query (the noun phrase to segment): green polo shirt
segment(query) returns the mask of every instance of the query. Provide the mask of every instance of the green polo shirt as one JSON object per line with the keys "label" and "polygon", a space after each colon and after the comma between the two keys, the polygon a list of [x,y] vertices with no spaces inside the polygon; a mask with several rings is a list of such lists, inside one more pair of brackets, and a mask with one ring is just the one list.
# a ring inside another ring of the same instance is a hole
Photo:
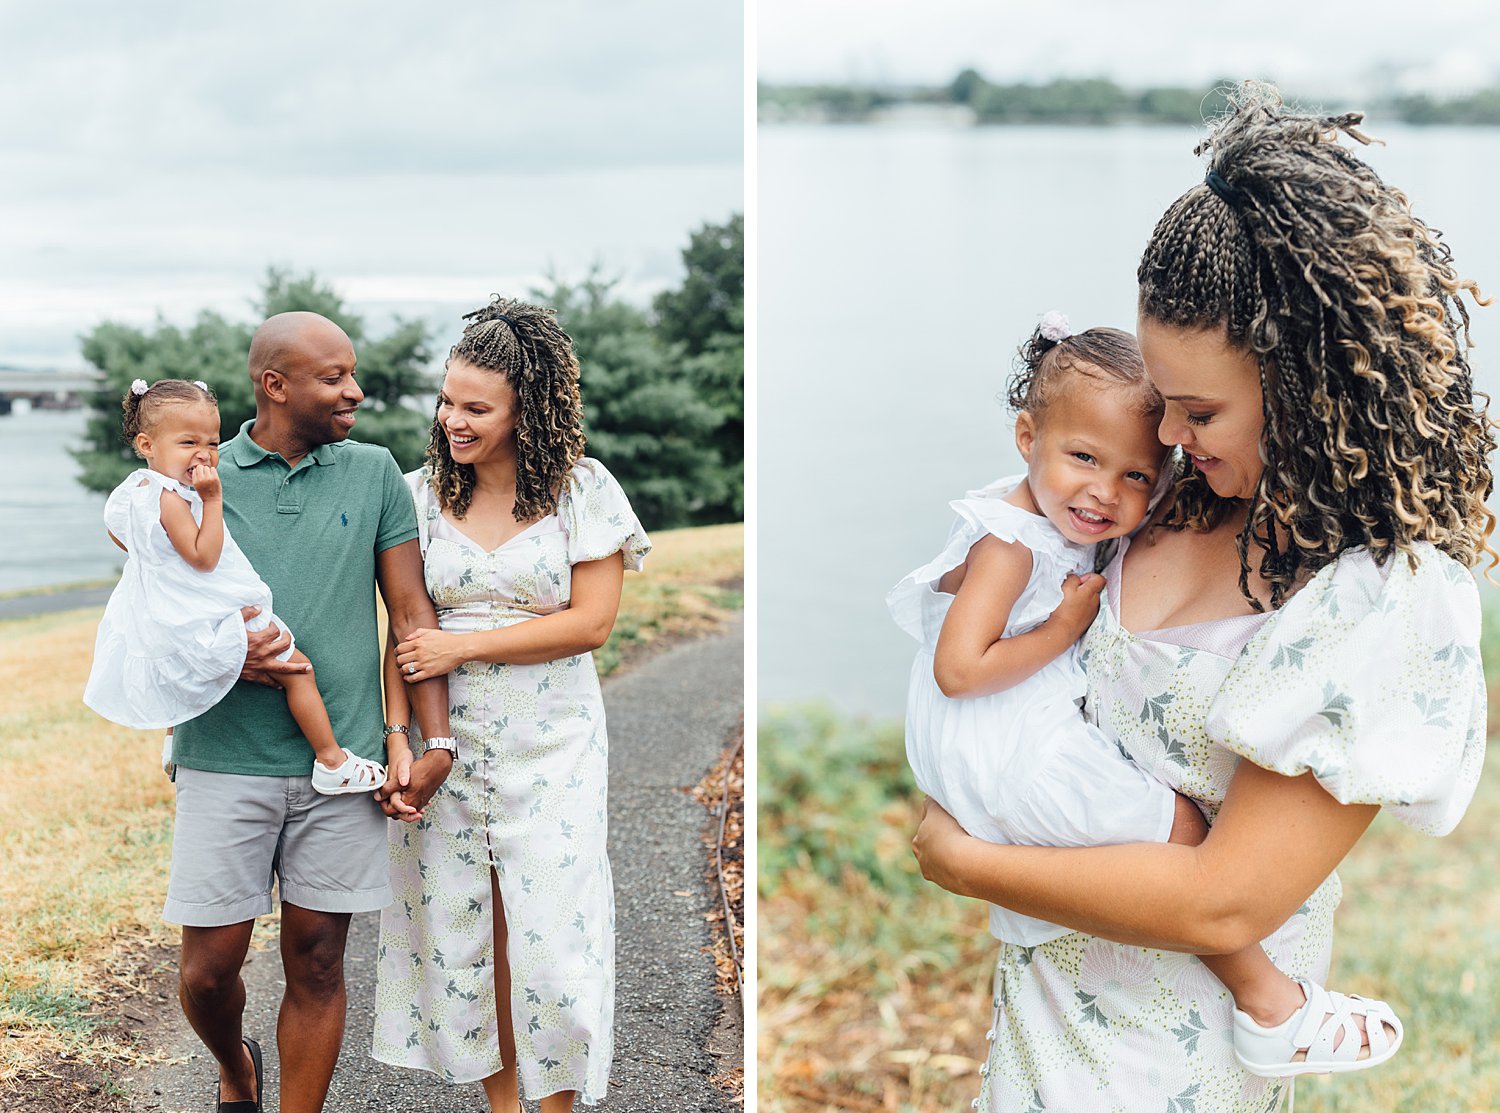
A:
{"label": "green polo shirt", "polygon": [[[290,469],[281,455],[263,450],[249,435],[252,419],[221,449],[219,471],[223,486],[226,528],[272,592],[274,613],[292,630],[297,646],[310,660],[338,742],[357,755],[384,762],[383,722],[376,598],[376,554],[418,536],[413,501],[394,459],[385,448],[348,441],[319,446]],[[290,714],[283,691],[241,681],[213,709],[177,727],[172,751],[177,765],[209,771],[276,776],[310,775],[314,754]]]}

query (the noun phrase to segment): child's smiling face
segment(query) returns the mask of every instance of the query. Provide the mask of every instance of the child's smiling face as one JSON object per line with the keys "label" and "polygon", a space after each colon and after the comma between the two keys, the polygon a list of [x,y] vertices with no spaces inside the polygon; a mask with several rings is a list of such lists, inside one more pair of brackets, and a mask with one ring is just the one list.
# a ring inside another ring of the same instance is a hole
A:
{"label": "child's smiling face", "polygon": [[1141,412],[1139,388],[1100,382],[1083,374],[1070,374],[1070,382],[1037,414],[1023,411],[1016,420],[1016,444],[1028,466],[1027,485],[1034,505],[1071,543],[1088,544],[1125,535],[1143,521],[1168,451],[1158,438],[1155,417]]}
{"label": "child's smiling face", "polygon": [[218,467],[220,422],[217,407],[207,402],[173,404],[163,408],[152,429],[137,434],[135,448],[147,461],[151,469],[190,486],[193,467],[199,466]]}

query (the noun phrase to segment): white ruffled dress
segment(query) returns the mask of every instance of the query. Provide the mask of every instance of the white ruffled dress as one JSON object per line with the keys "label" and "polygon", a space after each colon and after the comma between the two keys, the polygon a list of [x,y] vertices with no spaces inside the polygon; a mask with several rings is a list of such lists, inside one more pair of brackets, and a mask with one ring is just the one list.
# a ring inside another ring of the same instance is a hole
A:
{"label": "white ruffled dress", "polygon": [[[942,624],[954,597],[937,589],[941,575],[963,563],[974,544],[987,534],[1024,546],[1033,554],[1030,578],[1009,617],[1003,636],[1012,637],[1034,629],[1058,607],[1064,577],[1092,569],[1093,547],[1072,544],[1043,516],[1030,513],[1004,500],[1023,477],[1013,475],[950,504],[958,515],[940,554],[908,575],[888,594],[887,603],[896,622],[920,643],[909,681],[906,721],[906,753],[919,787],[949,811],[970,834],[987,841],[1016,845],[1076,846],[1167,840],[1175,809],[1174,791],[1142,770],[1080,712],[1088,685],[1075,646],[1011,689],[989,695],[955,699],[942,694],[934,678],[934,654]],[[1068,934],[1069,929],[991,905],[989,930],[999,939],[1029,947]]]}
{"label": "white ruffled dress", "polygon": [[[110,494],[103,512],[107,529],[128,548],[127,560],[99,626],[84,703],[105,718],[138,729],[170,727],[195,717],[220,701],[238,679],[247,652],[246,629],[259,630],[273,621],[282,629],[288,628],[271,613],[271,593],[227,531],[217,567],[204,573],[195,569],[175,550],[159,520],[162,493],[171,490],[187,501],[195,521],[202,524],[203,502],[194,488],[149,469],[137,469]],[[242,606],[260,606],[261,613],[247,623],[240,615]],[[286,660],[293,651],[290,646],[280,657]]]}

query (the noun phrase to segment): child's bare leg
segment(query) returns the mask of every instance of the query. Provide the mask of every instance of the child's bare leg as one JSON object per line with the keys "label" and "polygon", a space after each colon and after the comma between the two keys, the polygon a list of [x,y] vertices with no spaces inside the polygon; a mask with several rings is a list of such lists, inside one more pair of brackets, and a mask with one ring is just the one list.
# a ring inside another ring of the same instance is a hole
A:
{"label": "child's bare leg", "polygon": [[[1307,998],[1299,984],[1278,969],[1258,943],[1231,954],[1200,956],[1201,961],[1224,985],[1234,999],[1236,1007],[1247,1014],[1262,1027],[1274,1027],[1285,1022],[1306,1003]],[[1197,806],[1179,793],[1176,797],[1176,810],[1169,842],[1188,846],[1199,845],[1207,836],[1208,826]],[[1355,1018],[1363,1039],[1364,1025],[1362,1016]],[[1367,1040],[1362,1047],[1361,1059],[1368,1055]],[[1295,1058],[1304,1059],[1306,1054],[1299,1052]]]}
{"label": "child's bare leg", "polygon": [[[284,675],[280,678],[285,690],[289,708],[298,726],[313,748],[318,761],[327,768],[336,769],[345,762],[345,753],[336,741],[326,709],[317,686],[314,671],[310,669],[306,673]],[[289,659],[293,664],[309,663],[305,655],[295,649]]]}

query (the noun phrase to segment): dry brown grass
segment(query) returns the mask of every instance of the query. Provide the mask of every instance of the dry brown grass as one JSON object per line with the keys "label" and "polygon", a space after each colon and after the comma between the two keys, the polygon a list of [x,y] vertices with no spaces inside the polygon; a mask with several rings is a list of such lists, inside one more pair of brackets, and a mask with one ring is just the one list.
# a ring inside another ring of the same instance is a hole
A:
{"label": "dry brown grass", "polygon": [[[945,1111],[964,1109],[978,1092],[978,1056],[983,1048],[995,945],[986,931],[982,907],[932,888],[895,900],[865,874],[849,870],[840,886],[808,874],[788,875],[774,896],[762,895],[758,903],[758,997],[759,1110],[763,1113],[813,1113],[820,1110]],[[869,917],[898,915],[915,932],[928,934],[932,949],[883,946]],[[919,815],[915,804],[904,804],[889,813],[892,846],[881,848],[886,861],[898,869]]]}
{"label": "dry brown grass", "polygon": [[90,1046],[89,997],[113,981],[117,951],[135,947],[140,940],[166,940],[171,934],[159,917],[170,846],[171,786],[158,764],[160,734],[128,730],[101,720],[81,703],[99,611],[92,610],[0,623],[0,687],[8,696],[0,710],[0,759],[7,773],[0,783],[0,808],[6,816],[6,853],[0,856],[0,892],[5,893],[5,915],[0,920],[0,1028],[24,1037],[0,1040],[0,1082],[10,1078],[24,1063],[65,1049],[76,1053]]}
{"label": "dry brown grass", "polygon": [[698,636],[723,629],[730,616],[742,607],[744,526],[740,523],[652,533],[653,550],[646,559],[644,574],[626,573],[620,610],[610,642],[595,655],[601,675],[608,675],[664,639]]}

